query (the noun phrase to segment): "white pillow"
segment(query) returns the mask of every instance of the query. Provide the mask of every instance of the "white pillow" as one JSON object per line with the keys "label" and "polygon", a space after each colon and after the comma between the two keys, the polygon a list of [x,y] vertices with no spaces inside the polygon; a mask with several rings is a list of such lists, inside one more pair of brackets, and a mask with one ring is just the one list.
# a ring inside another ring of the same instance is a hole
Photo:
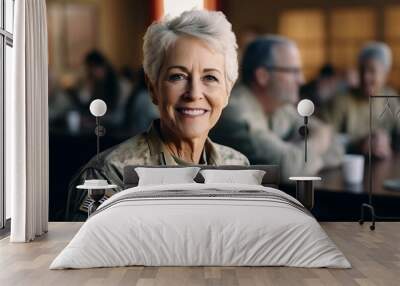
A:
{"label": "white pillow", "polygon": [[194,179],[201,168],[197,167],[193,167],[171,168],[156,168],[137,167],[135,170],[139,177],[138,186],[153,185],[176,184],[191,183],[195,183]]}
{"label": "white pillow", "polygon": [[262,184],[262,180],[266,172],[262,170],[226,170],[207,169],[205,170],[199,171],[204,178],[206,183],[232,183],[241,184],[260,185]]}

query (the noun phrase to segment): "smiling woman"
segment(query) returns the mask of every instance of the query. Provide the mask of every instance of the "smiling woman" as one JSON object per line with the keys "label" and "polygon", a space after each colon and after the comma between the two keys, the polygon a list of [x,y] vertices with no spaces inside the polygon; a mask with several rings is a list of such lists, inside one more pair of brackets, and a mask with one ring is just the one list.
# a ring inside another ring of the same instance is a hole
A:
{"label": "smiling woman", "polygon": [[153,103],[157,106],[160,112],[160,119],[153,122],[148,132],[136,136],[100,154],[100,160],[92,159],[77,175],[71,182],[68,197],[67,220],[84,220],[87,200],[84,193],[75,192],[75,186],[90,178],[105,179],[122,189],[122,180],[123,168],[128,165],[249,165],[246,157],[234,149],[212,142],[208,137],[209,132],[217,122],[223,109],[227,105],[231,89],[238,76],[237,47],[236,38],[223,13],[197,10],[186,11],[174,19],[166,19],[153,23],[146,32],[143,45],[144,59],[143,65]]}
{"label": "smiling woman", "polygon": [[160,126],[164,142],[170,149],[173,154],[189,162],[199,163],[200,156],[209,131],[216,123],[228,101],[228,87],[223,73],[224,67],[224,57],[219,53],[215,52],[200,40],[193,37],[180,37],[167,52],[164,63],[161,69],[159,78],[156,83],[150,83],[153,102],[159,107],[161,119]]}

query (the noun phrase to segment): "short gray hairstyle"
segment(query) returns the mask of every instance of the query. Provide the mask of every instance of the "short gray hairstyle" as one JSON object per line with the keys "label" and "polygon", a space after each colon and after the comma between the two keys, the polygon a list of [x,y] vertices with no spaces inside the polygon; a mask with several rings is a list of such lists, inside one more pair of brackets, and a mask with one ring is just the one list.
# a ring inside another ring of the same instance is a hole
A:
{"label": "short gray hairstyle", "polygon": [[191,36],[203,40],[214,49],[224,55],[225,61],[225,73],[230,89],[238,78],[238,70],[237,47],[236,37],[232,30],[231,24],[222,12],[199,10],[184,11],[180,16],[173,18],[165,18],[158,22],[155,22],[149,26],[144,37],[143,54],[144,54],[143,67],[146,74],[149,79],[154,85],[157,81],[166,51],[180,36]]}
{"label": "short gray hairstyle", "polygon": [[358,57],[358,61],[359,65],[363,64],[366,60],[371,59],[375,59],[381,62],[384,66],[387,72],[388,71],[389,71],[391,67],[392,63],[392,53],[390,47],[386,44],[382,42],[368,42],[368,43],[364,45],[360,52]]}
{"label": "short gray hairstyle", "polygon": [[257,38],[252,42],[248,45],[244,53],[241,65],[242,72],[243,82],[244,83],[249,86],[253,80],[255,70],[260,67],[272,67],[276,65],[276,47],[286,45],[291,45],[297,47],[296,43],[288,38],[283,36],[273,35],[265,35]]}

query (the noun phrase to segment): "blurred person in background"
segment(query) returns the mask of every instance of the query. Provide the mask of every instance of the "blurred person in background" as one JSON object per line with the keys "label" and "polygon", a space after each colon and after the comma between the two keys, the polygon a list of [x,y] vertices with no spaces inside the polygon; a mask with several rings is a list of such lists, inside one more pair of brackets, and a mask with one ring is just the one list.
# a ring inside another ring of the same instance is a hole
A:
{"label": "blurred person in background", "polygon": [[345,87],[348,89],[354,89],[359,87],[360,83],[360,76],[357,69],[355,68],[348,68],[347,70],[346,68],[344,75]]}
{"label": "blurred person in background", "polygon": [[121,94],[119,100],[122,104],[123,105],[125,105],[133,89],[135,83],[138,79],[136,75],[134,70],[128,66],[123,66],[120,70],[119,75],[119,79]]}
{"label": "blurred person in background", "polygon": [[[341,94],[335,98],[331,105],[325,106],[321,113],[323,119],[330,124],[332,124],[337,131],[343,134],[344,140],[347,145],[347,151],[368,154],[369,149],[368,145],[369,129],[369,97],[373,95],[396,95],[395,91],[386,85],[387,80],[392,64],[392,54],[390,49],[385,43],[377,42],[369,42],[361,50],[358,57],[358,63],[360,83],[359,87],[351,90],[347,93]],[[392,139],[398,138],[400,133],[400,122],[399,113],[400,107],[398,98],[380,98],[378,99],[373,99],[373,114],[372,155],[378,158],[387,158],[391,156],[392,152]]]}
{"label": "blurred person in background", "polygon": [[92,51],[86,56],[85,61],[86,78],[79,96],[79,101],[83,108],[87,109],[91,101],[95,99],[101,99],[105,101],[110,111],[113,111],[117,105],[120,95],[120,90],[118,81],[118,77],[114,69],[110,63],[105,57],[105,56],[98,51]]}
{"label": "blurred person in background", "polygon": [[64,90],[57,81],[57,78],[49,67],[48,78],[48,96],[49,94],[48,103],[49,125],[51,131],[55,130],[64,129],[66,124],[65,120],[68,112],[72,107],[72,101]]}
{"label": "blurred person in background", "polygon": [[129,98],[128,99],[124,110],[123,129],[127,131],[131,135],[137,134],[146,130],[153,120],[159,118],[159,112],[157,108],[153,103],[150,96],[147,85],[143,68],[138,71],[137,80]]}
{"label": "blurred person in background", "polygon": [[301,99],[309,99],[314,102],[315,108],[315,115],[318,116],[320,111],[323,106],[328,104],[340,90],[341,92],[345,88],[345,84],[339,77],[334,67],[330,64],[326,64],[322,66],[316,78],[308,83],[302,86],[300,90],[300,95]]}
{"label": "blurred person in background", "polygon": [[118,77],[119,89],[120,91],[117,105],[114,112],[114,122],[115,126],[122,131],[123,129],[123,121],[125,117],[125,112],[128,101],[132,94],[136,79],[134,70],[127,66],[123,66],[120,70]]}
{"label": "blurred person in background", "polygon": [[143,67],[148,82],[150,98],[159,110],[160,118],[153,121],[148,130],[104,151],[97,157],[92,158],[71,181],[67,203],[67,220],[83,220],[87,218],[85,208],[87,201],[86,192],[77,193],[75,187],[90,178],[103,179],[118,186],[117,191],[121,191],[123,187],[123,168],[129,165],[180,165],[184,166],[197,165],[249,165],[248,159],[241,153],[229,147],[214,143],[208,136],[210,130],[218,121],[222,111],[226,106],[233,86],[238,76],[237,47],[236,38],[231,26],[223,13],[203,10],[189,10],[174,18],[166,18],[153,24],[148,28],[144,37],[143,52]]}
{"label": "blurred person in background", "polygon": [[323,168],[337,166],[341,161],[343,151],[340,144],[335,142],[332,130],[329,126],[323,124],[315,118],[311,119],[309,125],[310,132],[309,141],[309,158],[306,165],[304,161],[304,143],[298,131],[303,124],[303,119],[297,112],[295,105],[299,98],[299,87],[304,82],[299,51],[295,43],[284,37],[269,35],[258,38],[249,44],[243,56],[242,65],[242,83],[234,87],[230,100],[211,136],[217,142],[228,145],[244,153],[249,159],[252,164],[280,164],[284,179],[294,175],[306,175],[315,174]]}
{"label": "blurred person in background", "polygon": [[115,112],[117,110],[118,102],[120,95],[120,88],[117,74],[112,66],[101,52],[94,50],[87,54],[84,61],[85,69],[85,78],[73,88],[68,88],[66,91],[72,103],[72,114],[79,114],[79,118],[81,131],[92,131],[94,127],[94,122],[93,117],[90,113],[89,108],[90,103],[95,99],[102,99],[107,105],[107,114],[103,117],[102,122],[106,127],[115,127],[118,117]]}
{"label": "blurred person in background", "polygon": [[82,113],[81,108],[76,99],[78,92],[78,86],[75,74],[71,73],[64,73],[58,78],[49,71],[49,125],[50,131],[62,134],[77,135],[81,132],[81,125]]}

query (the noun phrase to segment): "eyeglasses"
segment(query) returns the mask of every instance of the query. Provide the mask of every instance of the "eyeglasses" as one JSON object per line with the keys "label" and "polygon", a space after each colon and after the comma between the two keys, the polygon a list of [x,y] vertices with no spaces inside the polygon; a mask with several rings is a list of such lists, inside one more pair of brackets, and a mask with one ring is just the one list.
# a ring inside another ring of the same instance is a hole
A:
{"label": "eyeglasses", "polygon": [[297,67],[291,67],[273,66],[264,66],[267,70],[272,71],[282,72],[291,73],[296,75],[300,75],[302,71],[301,68]]}

